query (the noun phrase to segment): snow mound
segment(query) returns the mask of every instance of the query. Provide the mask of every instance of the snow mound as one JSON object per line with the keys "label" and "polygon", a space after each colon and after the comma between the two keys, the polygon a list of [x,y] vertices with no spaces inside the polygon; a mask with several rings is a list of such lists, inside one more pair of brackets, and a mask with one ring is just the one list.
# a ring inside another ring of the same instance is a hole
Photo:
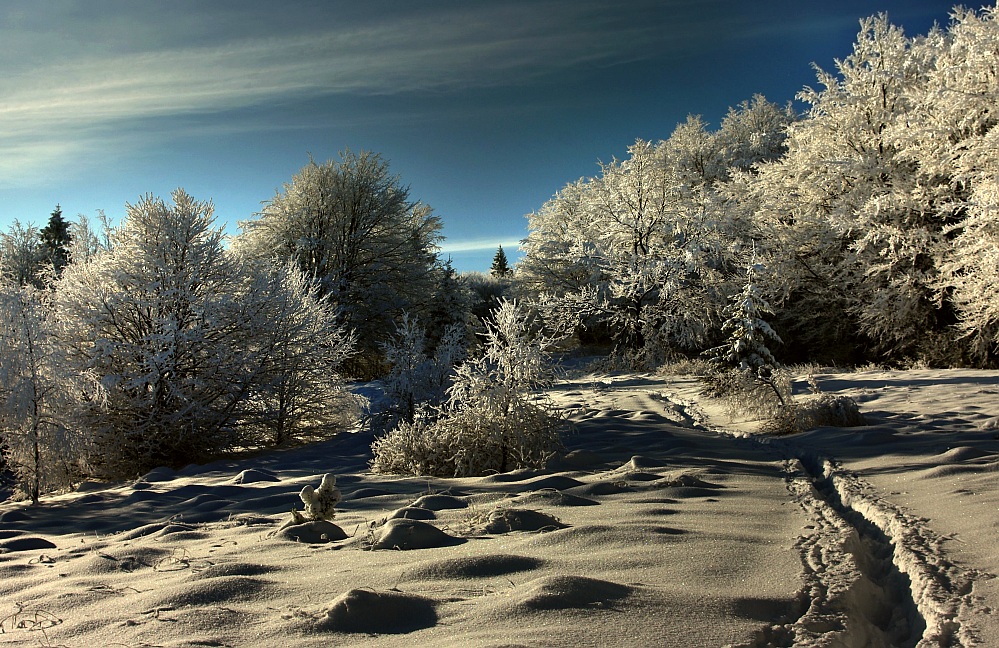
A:
{"label": "snow mound", "polygon": [[326,616],[318,625],[318,629],[346,633],[403,634],[434,626],[437,622],[437,613],[434,601],[421,596],[394,591],[377,591],[362,589],[352,589],[335,599],[326,612]]}
{"label": "snow mound", "polygon": [[553,516],[538,511],[525,509],[498,509],[489,513],[487,518],[481,529],[484,533],[493,534],[501,534],[516,531],[541,531],[561,529],[568,527]]}
{"label": "snow mound", "polygon": [[406,576],[408,580],[431,579],[445,580],[454,579],[465,579],[486,578],[533,570],[545,565],[545,561],[532,557],[516,555],[494,554],[495,555],[473,556],[441,560],[426,563],[418,566],[407,572]]}
{"label": "snow mound", "polygon": [[391,549],[410,550],[442,547],[465,543],[464,539],[452,536],[442,531],[433,525],[417,520],[397,518],[389,520],[383,527],[372,549]]}
{"label": "snow mound", "polygon": [[513,598],[515,606],[536,610],[557,610],[573,608],[592,608],[609,607],[613,601],[625,598],[633,591],[631,587],[609,581],[581,576],[564,575],[542,577],[531,581],[514,591]]}
{"label": "snow mound", "polygon": [[321,544],[346,539],[347,535],[340,527],[326,520],[318,520],[295,525],[288,526],[280,530],[277,535],[283,539],[310,544]]}

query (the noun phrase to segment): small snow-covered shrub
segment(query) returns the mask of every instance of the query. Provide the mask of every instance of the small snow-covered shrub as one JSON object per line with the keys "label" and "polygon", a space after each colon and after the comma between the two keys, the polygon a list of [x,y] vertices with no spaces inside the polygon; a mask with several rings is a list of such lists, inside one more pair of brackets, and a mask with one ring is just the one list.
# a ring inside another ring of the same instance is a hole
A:
{"label": "small snow-covered shrub", "polygon": [[540,406],[521,400],[505,415],[489,414],[473,408],[457,410],[437,420],[404,423],[388,434],[375,440],[372,446],[374,457],[372,468],[375,472],[453,477],[478,475],[524,468],[542,468],[561,446],[559,435],[561,420]]}
{"label": "small snow-covered shrub", "polygon": [[679,357],[679,358],[669,361],[657,369],[657,374],[662,375],[685,376],[696,376],[701,377],[710,375],[714,369],[713,365],[709,361],[702,358],[693,358]]}
{"label": "small snow-covered shrub", "polygon": [[530,393],[551,381],[552,371],[549,350],[558,340],[534,329],[528,312],[514,301],[501,300],[486,329],[484,356],[471,359],[456,367],[447,403],[430,416],[401,424],[394,430],[374,441],[372,469],[378,472],[446,476],[465,476],[543,466],[558,449],[561,420],[543,400],[532,397]]}
{"label": "small snow-covered shrub", "polygon": [[847,396],[820,393],[807,396],[797,400],[795,404],[796,418],[799,429],[806,430],[821,427],[856,427],[866,425],[866,421],[861,413],[855,400]]}
{"label": "small snow-covered shrub", "polygon": [[783,370],[775,369],[768,374],[762,375],[734,370],[721,375],[722,391],[720,395],[725,399],[727,408],[731,417],[744,416],[760,419],[771,419],[779,416],[784,412],[793,408],[790,374]]}
{"label": "small snow-covered shrub", "polygon": [[790,405],[778,409],[760,425],[760,432],[775,435],[793,434],[821,427],[856,427],[866,425],[866,421],[860,412],[858,404],[848,396],[816,392],[811,394],[788,401]]}

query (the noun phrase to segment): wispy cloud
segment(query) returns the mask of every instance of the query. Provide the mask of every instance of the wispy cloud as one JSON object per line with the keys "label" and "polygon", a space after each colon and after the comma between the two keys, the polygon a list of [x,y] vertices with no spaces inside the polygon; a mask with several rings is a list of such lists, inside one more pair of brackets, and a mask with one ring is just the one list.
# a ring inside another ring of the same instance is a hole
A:
{"label": "wispy cloud", "polygon": [[[182,30],[190,21],[182,22],[172,35],[170,22],[158,26],[162,31],[146,51],[133,35],[120,49],[107,44],[84,46],[71,57],[57,53],[48,59],[44,54],[45,43],[60,38],[60,30],[73,31],[71,23],[50,25],[47,39],[30,46],[31,32],[6,30],[0,27],[0,41],[19,44],[0,53],[0,68],[8,71],[0,80],[0,149],[16,152],[0,161],[0,173],[5,175],[48,164],[54,155],[66,154],[113,134],[120,123],[181,115],[222,113],[251,106],[294,102],[322,96],[399,94],[417,92],[452,92],[474,87],[527,83],[581,67],[612,65],[646,56],[651,43],[663,35],[647,23],[619,20],[611,9],[598,2],[547,0],[542,2],[503,4],[480,3],[467,7],[358,21],[304,30],[288,30],[271,36],[220,33],[215,44],[205,44],[203,37],[192,39]],[[132,32],[118,20],[108,38]],[[232,24],[238,24],[238,13],[232,13]],[[214,16],[220,26],[227,16]]]}
{"label": "wispy cloud", "polygon": [[441,245],[440,251],[445,254],[449,253],[468,252],[491,250],[495,251],[499,246],[503,246],[507,250],[519,250],[520,240],[475,239],[473,240],[465,240],[447,241]]}

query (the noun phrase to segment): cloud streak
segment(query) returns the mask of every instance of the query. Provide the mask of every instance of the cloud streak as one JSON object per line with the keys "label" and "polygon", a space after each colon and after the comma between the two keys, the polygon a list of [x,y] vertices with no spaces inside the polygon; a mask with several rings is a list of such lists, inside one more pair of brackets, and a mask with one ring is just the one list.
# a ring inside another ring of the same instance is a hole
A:
{"label": "cloud streak", "polygon": [[[66,149],[107,136],[122,122],[182,115],[223,113],[247,107],[342,95],[398,95],[417,92],[455,93],[469,88],[530,83],[584,67],[613,65],[643,57],[659,35],[648,25],[618,20],[598,3],[552,1],[498,6],[483,3],[470,8],[355,22],[269,36],[222,35],[215,45],[185,43],[183,32],[176,35],[177,46],[167,46],[171,39],[160,34],[155,47],[140,52],[134,38],[123,53],[105,45],[78,52],[72,59],[57,53],[49,61],[34,48],[21,56],[0,56],[0,66],[10,72],[0,79],[0,147],[17,153],[0,164],[0,171],[29,168],[48,161],[56,140]],[[31,34],[0,32],[0,39],[24,44]]]}
{"label": "cloud streak", "polygon": [[490,250],[495,251],[499,246],[503,246],[507,250],[518,250],[520,245],[520,240],[476,239],[473,240],[466,240],[446,241],[440,248],[440,252],[445,254],[450,253],[469,252],[473,252]]}

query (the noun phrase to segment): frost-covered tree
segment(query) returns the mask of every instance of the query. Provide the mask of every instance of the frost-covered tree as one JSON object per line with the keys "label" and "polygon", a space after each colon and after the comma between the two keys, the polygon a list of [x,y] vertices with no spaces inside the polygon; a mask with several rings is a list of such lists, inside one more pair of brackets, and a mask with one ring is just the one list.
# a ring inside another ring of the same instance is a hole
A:
{"label": "frost-covered tree", "polygon": [[989,293],[991,244],[988,230],[991,183],[995,173],[996,22],[994,8],[979,13],[957,9],[947,30],[935,28],[928,35],[909,39],[883,15],[864,19],[851,55],[837,62],[835,74],[819,71],[820,90],[807,89],[798,97],[812,105],[806,117],[790,127],[786,155],[750,180],[739,178],[742,205],[753,204],[758,217],[756,238],[775,282],[769,289],[779,310],[778,318],[791,346],[830,360],[858,360],[836,349],[855,349],[896,362],[915,357],[938,365],[965,361],[972,356],[987,364],[995,350],[987,341],[990,317],[976,296]]}
{"label": "frost-covered tree", "polygon": [[388,164],[378,154],[345,152],[339,161],[310,162],[266,204],[257,219],[241,222],[242,233],[234,242],[234,248],[250,259],[294,261],[307,276],[317,279],[321,295],[329,297],[337,308],[342,324],[357,335],[358,351],[354,371],[364,374],[378,371],[380,342],[404,310],[422,315],[434,290],[439,269],[436,253],[441,224],[428,205],[411,200],[408,188],[389,172]]}
{"label": "frost-covered tree", "polygon": [[639,141],[630,147],[628,159],[602,164],[600,177],[574,182],[530,217],[530,227],[522,273],[527,285],[533,285],[540,292],[557,294],[561,314],[582,324],[609,320],[620,351],[640,349],[643,345],[644,324],[650,308],[660,300],[660,287],[668,284],[673,254],[669,232],[676,206],[676,173],[666,163],[663,147],[649,142]]}
{"label": "frost-covered tree", "polygon": [[[954,241],[953,253],[943,265],[941,283],[954,302],[958,318],[958,329],[967,346],[968,355],[984,366],[994,365],[999,357],[999,190],[994,180],[982,182],[975,188],[972,199],[975,208],[962,223],[960,233]],[[999,168],[992,172],[999,175]]]}
{"label": "frost-covered tree", "polygon": [[342,499],[340,490],[336,486],[336,476],[329,473],[323,475],[319,488],[317,489],[309,485],[304,486],[299,495],[304,505],[304,514],[297,514],[297,511],[293,511],[293,521],[298,522],[297,517],[301,517],[303,522],[311,521],[332,520],[335,516],[335,507]]}
{"label": "frost-covered tree", "polygon": [[6,232],[0,232],[0,274],[5,277],[20,285],[30,284],[40,287],[45,284],[46,266],[46,255],[41,243],[38,228],[30,224],[24,225],[15,219]]}
{"label": "frost-covered tree", "polygon": [[396,329],[396,336],[384,345],[385,359],[392,366],[384,381],[384,390],[394,414],[401,420],[409,423],[413,422],[422,386],[421,370],[427,360],[425,346],[425,333],[415,318],[411,319],[405,312]]}
{"label": "frost-covered tree", "polygon": [[[68,223],[69,238],[68,257],[70,262],[81,263],[88,261],[106,248],[105,242],[101,240],[100,231],[96,229],[89,218],[83,214],[79,214],[76,221]],[[112,230],[107,217],[103,211],[98,211],[98,218],[105,232]]]}
{"label": "frost-covered tree", "polygon": [[644,353],[647,359],[658,360],[665,353],[700,350],[717,329],[731,276],[740,263],[739,223],[735,222],[726,199],[717,186],[729,176],[731,169],[745,169],[779,155],[791,114],[758,97],[729,112],[718,132],[710,132],[699,117],[690,117],[676,128],[670,138],[658,143],[639,141],[629,148],[627,158],[600,165],[600,176],[571,183],[535,213],[528,216],[530,233],[524,245],[525,257],[519,266],[518,278],[529,294],[544,295],[554,317],[575,318],[578,325],[612,331],[619,352]]}
{"label": "frost-covered tree", "polygon": [[105,407],[92,403],[84,410],[84,420],[99,446],[97,472],[107,475],[131,475],[158,465],[181,465],[219,452],[233,444],[235,432],[230,426],[242,398],[246,395],[253,370],[231,348],[240,331],[231,314],[239,310],[237,267],[223,249],[221,230],[212,229],[213,207],[177,189],[171,206],[148,194],[134,205],[126,205],[126,216],[121,226],[108,234],[111,248],[85,263],[68,265],[56,290],[57,315],[63,323],[62,341],[76,367],[96,372],[107,395]]}
{"label": "frost-covered tree", "polygon": [[763,269],[760,264],[752,264],[747,270],[745,283],[741,292],[733,297],[724,312],[726,318],[721,331],[727,336],[724,344],[706,351],[708,357],[720,367],[739,370],[760,377],[769,377],[775,368],[780,366],[770,349],[771,344],[783,342],[767,320],[773,315],[773,309],[763,295],[756,280]]}
{"label": "frost-covered tree", "polygon": [[396,335],[384,344],[385,359],[392,367],[383,380],[385,393],[389,402],[387,414],[395,422],[413,422],[419,408],[437,408],[445,400],[453,375],[454,366],[465,358],[465,326],[459,323],[449,325],[439,337],[435,346],[431,349],[429,343],[429,335],[420,325],[418,320],[405,313],[396,328]]}
{"label": "frost-covered tree", "polygon": [[92,466],[100,476],[129,476],[158,465],[178,466],[236,448],[279,442],[301,433],[301,425],[336,415],[339,410],[328,406],[338,395],[326,390],[335,384],[334,368],[324,363],[342,356],[345,336],[333,325],[330,307],[314,299],[314,291],[296,273],[267,270],[256,276],[224,249],[222,231],[213,227],[213,207],[177,189],[170,205],[150,195],[127,207],[124,222],[107,234],[108,245],[88,261],[68,265],[56,287],[55,304],[60,338],[73,368],[94,372],[106,394],[105,402],[87,401],[81,419],[99,447]]}
{"label": "frost-covered tree", "polygon": [[928,209],[937,215],[945,242],[942,257],[935,259],[940,271],[935,301],[944,314],[953,309],[961,349],[971,361],[988,366],[999,360],[999,311],[996,306],[999,287],[997,217],[999,164],[996,157],[999,87],[996,58],[999,47],[999,24],[996,6],[978,11],[956,9],[947,30],[935,30],[913,45],[912,52],[928,70],[925,83],[910,90],[910,107],[904,120],[898,120],[888,134],[902,157],[918,166],[921,195]]}
{"label": "frost-covered tree", "polygon": [[[773,291],[791,323],[786,329],[793,338],[810,338],[809,347],[865,347],[891,359],[931,354],[939,333],[955,319],[951,308],[937,293],[941,259],[948,245],[946,231],[955,221],[949,202],[953,187],[948,176],[927,168],[919,157],[907,153],[898,133],[911,129],[913,112],[928,80],[938,34],[922,39],[909,39],[883,15],[863,20],[852,54],[836,62],[836,74],[818,71],[821,90],[806,88],[798,97],[812,106],[805,118],[790,127],[786,155],[777,163],[765,166],[750,194],[760,201],[761,249],[774,251],[767,263],[779,285]],[[819,323],[811,320],[817,313],[827,313]]]}
{"label": "frost-covered tree", "polygon": [[773,315],[773,310],[761,291],[758,281],[764,273],[763,265],[752,263],[746,270],[745,282],[741,291],[732,297],[725,311],[726,320],[721,328],[726,337],[723,344],[704,352],[714,367],[714,373],[705,379],[710,392],[727,400],[731,414],[749,414],[770,420],[774,430],[793,431],[794,405],[791,395],[790,378],[770,350],[771,345],[783,342],[767,320]]}
{"label": "frost-covered tree", "polygon": [[460,329],[462,338],[459,343],[460,348],[466,346],[464,338],[468,335],[472,320],[472,310],[474,306],[475,296],[465,276],[459,274],[454,268],[450,258],[441,263],[439,271],[436,276],[436,285],[423,319],[425,323],[427,349],[429,353],[435,353],[438,347],[444,340],[449,331]]}
{"label": "frost-covered tree", "polygon": [[0,443],[6,464],[16,476],[19,488],[36,504],[43,492],[67,486],[81,475],[87,449],[86,439],[74,427],[72,418],[77,408],[76,396],[88,387],[95,397],[99,395],[88,382],[89,372],[75,370],[67,365],[63,352],[54,334],[54,323],[48,304],[49,291],[2,278],[0,282]]}
{"label": "frost-covered tree", "polygon": [[486,408],[504,415],[509,412],[515,400],[549,383],[555,375],[550,352],[561,337],[544,332],[542,323],[517,301],[503,298],[499,303],[483,335],[484,354],[464,363],[458,368],[455,382],[450,391],[450,406],[458,409],[468,404],[479,405],[487,401],[492,403]]}
{"label": "frost-covered tree", "polygon": [[759,164],[779,160],[786,151],[787,128],[797,119],[790,105],[783,108],[766,100],[763,96],[758,94],[750,101],[743,102],[736,108],[730,108],[713,137],[713,146],[722,162],[725,178],[733,171],[753,172]]}
{"label": "frost-covered tree", "polygon": [[251,444],[265,443],[277,446],[309,439],[327,437],[348,427],[356,421],[358,408],[354,398],[346,390],[338,369],[353,351],[353,338],[338,324],[335,311],[328,298],[320,295],[315,282],[309,280],[292,264],[265,266],[243,268],[246,277],[238,295],[241,307],[235,314],[243,328],[232,340],[232,351],[256,366],[256,373],[244,403],[238,409],[241,427],[257,431],[246,441]]}

